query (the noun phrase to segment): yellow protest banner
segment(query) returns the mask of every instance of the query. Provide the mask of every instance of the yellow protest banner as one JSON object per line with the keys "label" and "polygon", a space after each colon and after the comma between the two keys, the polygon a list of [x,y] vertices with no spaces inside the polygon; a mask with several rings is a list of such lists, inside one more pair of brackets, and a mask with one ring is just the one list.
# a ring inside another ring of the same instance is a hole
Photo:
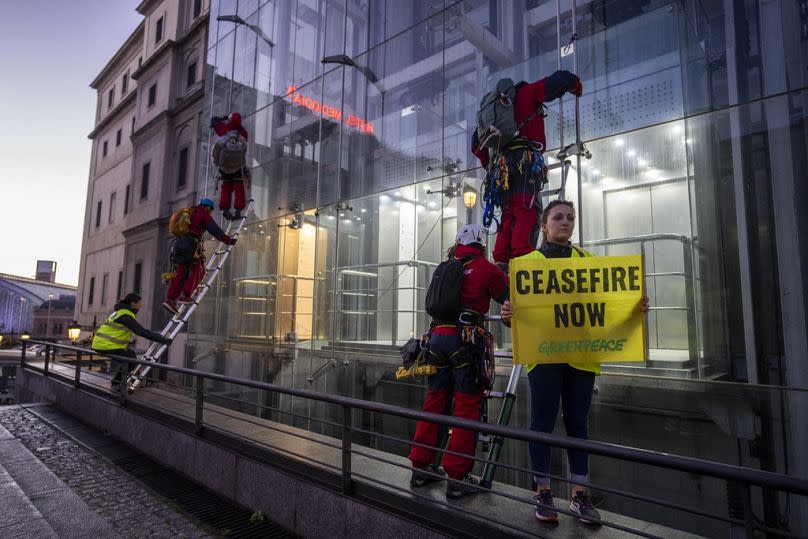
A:
{"label": "yellow protest banner", "polygon": [[510,300],[513,306],[512,332],[514,348],[514,362],[523,364],[580,362],[599,363],[645,361],[645,315],[638,309],[644,293],[643,263],[640,255],[627,256],[559,258],[517,258],[510,262]]}

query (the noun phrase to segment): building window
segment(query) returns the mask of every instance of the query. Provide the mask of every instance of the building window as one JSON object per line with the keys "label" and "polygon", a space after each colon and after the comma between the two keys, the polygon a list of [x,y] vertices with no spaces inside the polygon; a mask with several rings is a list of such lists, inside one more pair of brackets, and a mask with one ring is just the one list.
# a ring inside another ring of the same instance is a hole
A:
{"label": "building window", "polygon": [[161,17],[157,20],[156,24],[155,37],[155,44],[160,42],[162,40],[163,34],[163,17]]}
{"label": "building window", "polygon": [[95,277],[90,277],[88,296],[88,305],[93,305],[94,299],[94,297]]}
{"label": "building window", "polygon": [[150,170],[150,163],[145,163],[142,168],[141,188],[140,193],[140,199],[143,200],[148,197],[149,182]]}
{"label": "building window", "polygon": [[129,75],[127,71],[122,77],[122,82],[121,80],[122,86],[121,93],[122,95],[126,93],[128,89],[128,85]]}
{"label": "building window", "polygon": [[114,100],[114,90],[115,90],[114,86],[109,90],[108,95],[108,109],[112,108]]}
{"label": "building window", "polygon": [[189,88],[196,83],[196,77],[197,65],[195,61],[188,65],[187,72],[187,88]]}
{"label": "building window", "polygon": [[104,141],[102,147],[102,157],[106,157],[108,153],[108,141]]}
{"label": "building window", "polygon": [[125,191],[124,208],[124,215],[127,215],[129,211],[130,196],[131,192],[131,187],[130,185],[126,185]]}
{"label": "building window", "polygon": [[135,129],[135,117],[133,117],[131,123],[131,129],[130,134],[133,134]]}
{"label": "building window", "polygon": [[123,271],[119,271],[118,274],[116,300],[122,298],[123,275]]}
{"label": "building window", "polygon": [[120,146],[122,139],[122,129],[119,129],[116,134],[116,147],[119,146]]}
{"label": "building window", "polygon": [[141,290],[142,268],[142,262],[136,262],[134,269],[134,273],[133,292],[136,294],[140,294]]}
{"label": "building window", "polygon": [[108,284],[108,277],[109,277],[108,273],[104,273],[102,279],[102,283],[100,303],[102,306],[106,305],[107,290]]}
{"label": "building window", "polygon": [[108,221],[110,224],[114,222],[115,218],[117,193],[113,192],[110,196],[109,212]]}
{"label": "building window", "polygon": [[177,188],[178,190],[184,187],[186,184],[188,169],[188,147],[180,149],[178,156],[178,167]]}
{"label": "building window", "polygon": [[95,227],[98,228],[100,225],[101,219],[102,205],[102,201],[99,200],[97,203],[97,207],[95,223]]}
{"label": "building window", "polygon": [[142,57],[143,56],[139,57],[138,62],[138,67],[139,69],[142,65]]}
{"label": "building window", "polygon": [[150,107],[154,105],[156,101],[156,93],[157,87],[156,83],[149,88],[148,93],[148,97],[147,106]]}
{"label": "building window", "polygon": [[198,17],[201,13],[202,5],[202,0],[194,0],[193,7],[193,18],[194,18]]}

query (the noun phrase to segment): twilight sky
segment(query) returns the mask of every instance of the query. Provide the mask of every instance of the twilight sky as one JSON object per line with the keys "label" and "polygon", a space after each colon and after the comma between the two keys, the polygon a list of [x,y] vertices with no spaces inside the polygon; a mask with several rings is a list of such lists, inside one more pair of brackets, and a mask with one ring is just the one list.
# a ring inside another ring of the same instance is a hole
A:
{"label": "twilight sky", "polygon": [[57,264],[57,282],[77,285],[91,145],[87,137],[94,125],[96,97],[89,84],[143,18],[134,10],[141,0],[0,0],[0,119],[5,127],[0,132],[0,229],[4,238],[0,244],[0,272],[33,277],[37,259],[55,260]]}

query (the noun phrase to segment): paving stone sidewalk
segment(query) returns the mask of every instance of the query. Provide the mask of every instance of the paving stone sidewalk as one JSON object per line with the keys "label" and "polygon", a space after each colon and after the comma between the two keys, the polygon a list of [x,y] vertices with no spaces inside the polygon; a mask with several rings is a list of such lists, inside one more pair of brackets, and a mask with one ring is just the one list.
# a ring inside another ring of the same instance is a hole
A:
{"label": "paving stone sidewalk", "polygon": [[88,451],[32,414],[15,406],[8,407],[0,406],[0,423],[114,529],[122,537],[212,537],[179,512],[139,482],[106,460]]}

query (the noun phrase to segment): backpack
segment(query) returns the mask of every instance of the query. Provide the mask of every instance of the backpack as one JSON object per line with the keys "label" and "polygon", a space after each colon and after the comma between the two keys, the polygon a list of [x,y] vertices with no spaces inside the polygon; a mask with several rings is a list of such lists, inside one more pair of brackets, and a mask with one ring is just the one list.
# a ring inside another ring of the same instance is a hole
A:
{"label": "backpack", "polygon": [[521,128],[534,119],[537,114],[542,113],[544,106],[540,105],[531,115],[518,125],[515,118],[515,100],[517,89],[525,83],[515,83],[511,78],[504,78],[497,81],[495,88],[486,94],[481,101],[476,116],[476,127],[475,134],[477,141],[477,146],[481,148],[491,148],[495,153],[504,148],[518,133]]}
{"label": "backpack", "polygon": [[170,218],[168,227],[171,234],[176,237],[182,237],[188,234],[191,221],[191,208],[180,208],[173,212]]}
{"label": "backpack", "polygon": [[219,169],[225,173],[232,173],[241,170],[243,166],[247,147],[246,141],[237,130],[231,130],[221,137],[218,142],[221,147],[219,155],[218,164]]}
{"label": "backpack", "polygon": [[464,266],[477,256],[469,255],[461,259],[453,258],[441,262],[434,271],[426,296],[425,307],[427,313],[435,320],[443,322],[455,322],[461,314],[461,293],[464,274]]}
{"label": "backpack", "polygon": [[178,266],[186,266],[192,264],[194,261],[197,249],[197,242],[191,235],[186,235],[185,237],[179,238],[172,243],[170,250],[169,258],[171,263]]}

